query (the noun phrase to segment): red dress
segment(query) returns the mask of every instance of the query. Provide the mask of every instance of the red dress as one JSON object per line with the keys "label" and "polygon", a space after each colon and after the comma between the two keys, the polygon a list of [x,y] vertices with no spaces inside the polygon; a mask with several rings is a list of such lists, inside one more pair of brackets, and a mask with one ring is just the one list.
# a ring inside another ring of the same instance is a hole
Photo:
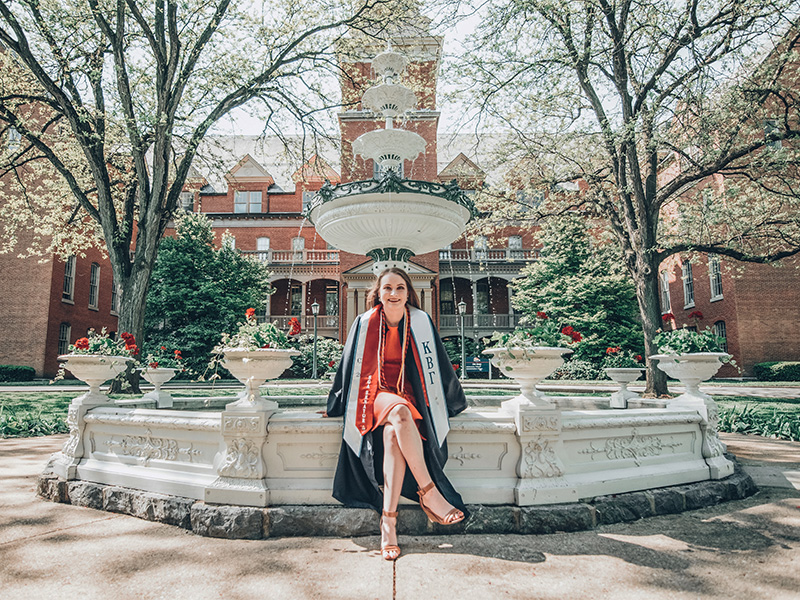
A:
{"label": "red dress", "polygon": [[403,347],[399,330],[399,326],[392,327],[387,325],[385,344],[385,353],[382,367],[383,371],[381,379],[383,385],[378,389],[378,393],[385,391],[398,395],[394,402],[388,402],[380,408],[380,412],[374,415],[372,430],[382,423],[393,408],[399,404],[403,404],[408,407],[415,422],[422,422],[422,416],[415,405],[416,402],[410,382],[404,377],[403,393],[399,391],[397,383],[400,375],[403,357],[402,352]]}

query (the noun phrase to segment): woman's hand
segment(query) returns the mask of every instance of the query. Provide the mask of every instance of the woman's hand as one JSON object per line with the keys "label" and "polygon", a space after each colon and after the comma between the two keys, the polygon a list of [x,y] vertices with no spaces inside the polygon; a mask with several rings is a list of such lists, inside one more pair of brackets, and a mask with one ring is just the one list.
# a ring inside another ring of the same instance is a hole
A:
{"label": "woman's hand", "polygon": [[328,416],[327,412],[324,410],[320,410],[322,411],[317,411],[317,414],[321,414],[323,418],[327,418]]}

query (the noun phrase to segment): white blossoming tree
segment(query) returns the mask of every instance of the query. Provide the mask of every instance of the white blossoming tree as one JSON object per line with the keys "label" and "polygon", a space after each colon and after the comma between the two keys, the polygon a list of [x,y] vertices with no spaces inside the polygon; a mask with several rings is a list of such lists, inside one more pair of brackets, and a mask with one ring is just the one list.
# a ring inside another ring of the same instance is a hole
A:
{"label": "white blossoming tree", "polygon": [[[647,354],[656,354],[653,339],[661,324],[658,281],[659,265],[670,256],[690,251],[713,253],[741,261],[772,262],[800,252],[800,205],[797,140],[800,135],[797,3],[790,0],[505,0],[486,5],[483,22],[460,72],[478,111],[479,129],[503,127],[512,134],[496,158],[511,166],[508,188],[529,188],[526,193],[484,193],[485,206],[495,221],[527,219],[531,223],[577,210],[606,222],[619,245],[621,258],[635,283]],[[648,392],[666,394],[666,377],[651,364],[648,369]]]}
{"label": "white blossoming tree", "polygon": [[[0,3],[0,134],[5,142],[0,155],[0,251],[67,256],[97,244],[107,252],[121,293],[119,329],[141,336],[146,295],[159,244],[176,207],[200,142],[215,123],[239,107],[253,107],[264,118],[265,128],[277,134],[287,127],[307,133],[324,131],[320,115],[335,104],[324,76],[339,75],[336,58],[353,32],[378,37],[389,22],[402,19],[408,8],[404,0],[279,0],[246,2],[186,0],[14,0]],[[17,248],[20,230],[33,231],[33,242]]]}

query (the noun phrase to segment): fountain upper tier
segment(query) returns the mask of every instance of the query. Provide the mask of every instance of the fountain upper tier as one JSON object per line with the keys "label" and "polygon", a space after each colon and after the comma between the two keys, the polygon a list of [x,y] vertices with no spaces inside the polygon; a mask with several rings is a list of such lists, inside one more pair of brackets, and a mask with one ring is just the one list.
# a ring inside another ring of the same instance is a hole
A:
{"label": "fountain upper tier", "polygon": [[385,119],[385,128],[372,130],[360,136],[351,143],[354,154],[374,161],[381,166],[384,173],[381,180],[358,181],[333,187],[326,183],[311,203],[308,216],[323,239],[339,249],[372,257],[375,261],[373,268],[376,272],[394,266],[408,269],[408,258],[442,248],[462,235],[467,223],[474,214],[474,207],[470,199],[460,190],[455,182],[447,185],[402,179],[399,173],[405,160],[414,160],[426,150],[426,140],[415,132],[394,128],[394,118],[416,106],[416,94],[397,81],[409,61],[397,52],[387,51],[376,56],[372,64],[374,72],[384,82],[367,90],[362,99],[363,105]]}

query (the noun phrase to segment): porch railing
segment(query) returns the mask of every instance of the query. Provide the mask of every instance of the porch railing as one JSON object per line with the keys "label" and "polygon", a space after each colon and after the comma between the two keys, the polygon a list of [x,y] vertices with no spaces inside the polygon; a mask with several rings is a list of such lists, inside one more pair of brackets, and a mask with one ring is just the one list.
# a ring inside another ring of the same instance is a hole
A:
{"label": "porch railing", "polygon": [[258,260],[269,264],[273,263],[290,264],[337,264],[340,262],[339,255],[339,250],[331,249],[313,250],[304,250],[300,251],[284,250],[250,251],[242,251],[243,255],[252,257]]}
{"label": "porch railing", "polygon": [[[272,315],[267,317],[268,320],[276,325],[279,329],[286,330],[289,328],[289,320],[296,317],[300,322],[303,334],[309,333],[313,333],[314,316],[310,315],[302,315],[294,317],[290,315],[280,315],[274,316]],[[339,324],[339,315],[319,315],[317,318],[317,325],[318,329],[334,329],[338,330]]]}
{"label": "porch railing", "polygon": [[[521,315],[511,314],[466,314],[464,317],[464,328],[469,330],[476,329],[508,330],[513,329],[516,325]],[[440,317],[440,329],[460,329],[460,316],[442,314]]]}
{"label": "porch railing", "polygon": [[472,262],[504,262],[527,261],[535,260],[538,256],[538,250],[532,249],[511,249],[507,248],[493,249],[471,249],[443,249],[439,251],[439,261]]}

